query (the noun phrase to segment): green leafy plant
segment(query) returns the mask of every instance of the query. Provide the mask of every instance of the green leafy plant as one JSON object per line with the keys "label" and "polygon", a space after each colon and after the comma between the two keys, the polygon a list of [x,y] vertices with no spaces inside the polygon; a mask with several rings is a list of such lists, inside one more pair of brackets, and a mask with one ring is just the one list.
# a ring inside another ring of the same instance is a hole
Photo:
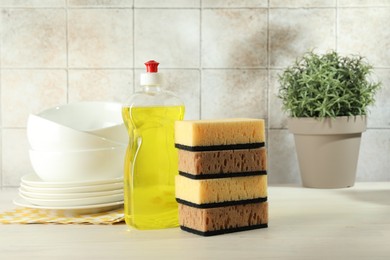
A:
{"label": "green leafy plant", "polygon": [[309,52],[304,55],[291,66],[286,69],[279,77],[280,87],[278,97],[282,99],[283,104],[282,106],[283,110],[287,111],[291,117],[316,117],[321,118],[328,117],[347,116],[366,115],[368,106],[374,103],[374,97],[377,91],[381,86],[381,82],[372,82],[368,78],[372,71],[372,66],[366,62],[364,58],[360,56],[342,57],[337,52],[333,51],[322,55],[315,54],[314,52]]}

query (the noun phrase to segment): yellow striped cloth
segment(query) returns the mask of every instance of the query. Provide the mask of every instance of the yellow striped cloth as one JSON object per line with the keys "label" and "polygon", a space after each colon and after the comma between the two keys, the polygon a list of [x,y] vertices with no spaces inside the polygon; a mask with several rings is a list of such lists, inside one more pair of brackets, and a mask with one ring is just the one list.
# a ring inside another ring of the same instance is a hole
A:
{"label": "yellow striped cloth", "polygon": [[50,210],[20,207],[11,211],[0,213],[0,224],[69,224],[96,224],[109,225],[124,222],[124,215],[123,208],[113,210],[104,212],[90,214],[86,214],[74,212],[63,210]]}

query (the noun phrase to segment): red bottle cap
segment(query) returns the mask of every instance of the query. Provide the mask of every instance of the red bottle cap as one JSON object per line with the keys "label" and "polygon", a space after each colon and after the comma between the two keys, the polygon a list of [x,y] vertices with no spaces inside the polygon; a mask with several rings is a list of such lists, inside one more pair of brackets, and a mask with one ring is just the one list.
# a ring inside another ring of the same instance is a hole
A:
{"label": "red bottle cap", "polygon": [[146,71],[149,73],[157,73],[158,71],[158,67],[159,63],[153,60],[151,60],[144,63],[146,66]]}

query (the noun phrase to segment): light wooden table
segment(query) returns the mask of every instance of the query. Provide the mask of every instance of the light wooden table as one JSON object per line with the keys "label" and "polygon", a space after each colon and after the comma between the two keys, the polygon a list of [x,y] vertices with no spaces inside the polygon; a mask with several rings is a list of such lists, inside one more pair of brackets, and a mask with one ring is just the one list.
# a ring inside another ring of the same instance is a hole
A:
{"label": "light wooden table", "polygon": [[[365,260],[390,259],[390,182],[382,183],[359,183],[348,189],[325,190],[309,189],[293,186],[269,187],[270,219],[269,228],[210,237],[202,237],[187,233],[177,228],[171,229],[147,231],[129,230],[125,225],[105,226],[81,225],[0,225],[0,259],[168,259],[294,259],[298,260],[315,259],[354,259]],[[16,189],[7,189],[0,192],[0,211],[14,208],[11,201],[16,194]]]}

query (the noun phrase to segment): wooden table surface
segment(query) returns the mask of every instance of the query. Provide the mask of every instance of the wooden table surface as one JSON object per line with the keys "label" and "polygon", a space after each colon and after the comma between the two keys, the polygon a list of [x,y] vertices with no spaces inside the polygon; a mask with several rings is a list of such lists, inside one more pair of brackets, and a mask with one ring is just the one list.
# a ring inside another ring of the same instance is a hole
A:
{"label": "wooden table surface", "polygon": [[[352,188],[331,190],[309,189],[296,186],[269,186],[269,195],[270,215],[269,228],[235,233],[211,237],[201,237],[182,231],[178,228],[161,230],[141,231],[127,228],[124,224],[110,226],[88,225],[43,225],[39,224],[21,225],[14,224],[0,225],[0,259],[154,259],[294,259],[298,260],[313,259],[354,259],[365,260],[390,259],[390,182],[380,183],[358,183]],[[17,194],[17,189],[2,189],[0,193],[0,211],[13,209],[12,200]]]}

